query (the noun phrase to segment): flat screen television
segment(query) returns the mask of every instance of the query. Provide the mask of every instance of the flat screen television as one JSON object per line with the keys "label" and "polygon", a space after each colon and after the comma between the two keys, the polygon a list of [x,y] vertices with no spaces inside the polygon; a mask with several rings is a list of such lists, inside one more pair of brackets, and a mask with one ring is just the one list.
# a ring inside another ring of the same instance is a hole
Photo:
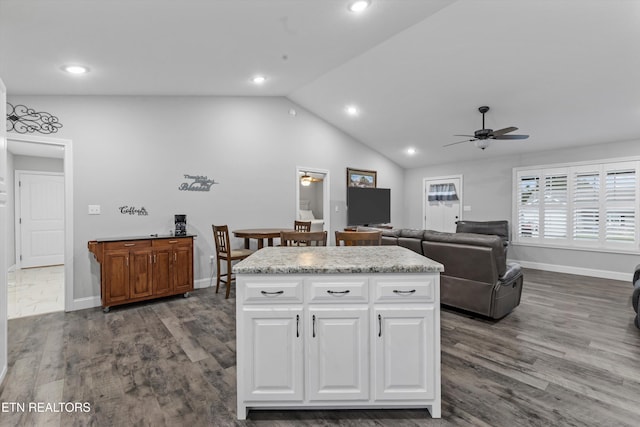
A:
{"label": "flat screen television", "polygon": [[348,187],[347,192],[347,221],[348,225],[370,225],[381,224],[390,222],[390,189],[374,188]]}

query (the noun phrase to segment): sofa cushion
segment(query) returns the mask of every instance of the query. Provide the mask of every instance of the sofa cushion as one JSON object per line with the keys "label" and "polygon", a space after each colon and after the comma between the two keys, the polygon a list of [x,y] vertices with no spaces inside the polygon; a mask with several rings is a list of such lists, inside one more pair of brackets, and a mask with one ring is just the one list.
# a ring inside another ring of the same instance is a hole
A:
{"label": "sofa cushion", "polygon": [[505,274],[506,270],[506,256],[502,239],[496,235],[486,235],[470,233],[448,233],[429,230],[425,230],[423,234],[423,239],[429,241],[454,244],[462,244],[466,245],[488,247],[492,249],[496,260],[496,270],[499,277]]}
{"label": "sofa cushion", "polygon": [[505,245],[507,245],[510,239],[509,224],[507,220],[491,221],[470,221],[462,220],[456,222],[456,233],[468,233],[492,235],[497,235],[501,237]]}
{"label": "sofa cushion", "polygon": [[404,237],[397,237],[397,243],[399,246],[407,248],[423,256],[422,244],[422,240],[418,238]]}
{"label": "sofa cushion", "polygon": [[424,230],[410,229],[401,229],[399,235],[399,237],[412,238],[422,240],[423,236]]}

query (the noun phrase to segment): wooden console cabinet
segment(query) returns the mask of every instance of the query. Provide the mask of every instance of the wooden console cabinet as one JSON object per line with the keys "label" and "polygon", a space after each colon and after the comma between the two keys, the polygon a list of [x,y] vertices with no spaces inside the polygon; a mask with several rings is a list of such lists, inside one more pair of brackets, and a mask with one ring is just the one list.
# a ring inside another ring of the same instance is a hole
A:
{"label": "wooden console cabinet", "polygon": [[167,237],[104,239],[93,240],[88,243],[89,250],[101,265],[101,301],[104,311],[108,312],[110,307],[127,303],[180,294],[186,297],[193,288],[193,235],[182,237],[167,236]]}

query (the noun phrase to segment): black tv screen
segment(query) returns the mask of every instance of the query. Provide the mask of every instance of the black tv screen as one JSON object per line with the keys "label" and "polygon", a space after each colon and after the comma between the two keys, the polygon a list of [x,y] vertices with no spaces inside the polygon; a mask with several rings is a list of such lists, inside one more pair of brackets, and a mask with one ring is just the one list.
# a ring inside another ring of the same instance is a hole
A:
{"label": "black tv screen", "polygon": [[390,189],[374,188],[348,187],[347,194],[347,219],[348,225],[370,225],[381,224],[390,222]]}

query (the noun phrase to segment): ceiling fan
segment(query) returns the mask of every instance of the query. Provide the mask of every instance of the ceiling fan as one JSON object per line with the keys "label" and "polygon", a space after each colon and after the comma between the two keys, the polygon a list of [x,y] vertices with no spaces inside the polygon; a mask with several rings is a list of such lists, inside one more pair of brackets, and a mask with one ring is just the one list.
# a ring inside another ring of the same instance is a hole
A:
{"label": "ceiling fan", "polygon": [[302,176],[300,177],[300,181],[301,185],[305,186],[309,186],[312,182],[321,182],[324,180],[321,178],[317,178],[319,177],[312,176],[307,172],[301,172]]}
{"label": "ceiling fan", "polygon": [[489,106],[482,106],[477,109],[482,115],[482,129],[474,131],[474,135],[453,135],[458,136],[472,137],[473,138],[444,145],[445,147],[466,142],[474,142],[477,147],[483,150],[488,147],[491,139],[498,140],[516,140],[527,139],[530,135],[506,135],[509,133],[517,130],[517,127],[507,127],[499,130],[485,129],[485,115],[489,110]]}

